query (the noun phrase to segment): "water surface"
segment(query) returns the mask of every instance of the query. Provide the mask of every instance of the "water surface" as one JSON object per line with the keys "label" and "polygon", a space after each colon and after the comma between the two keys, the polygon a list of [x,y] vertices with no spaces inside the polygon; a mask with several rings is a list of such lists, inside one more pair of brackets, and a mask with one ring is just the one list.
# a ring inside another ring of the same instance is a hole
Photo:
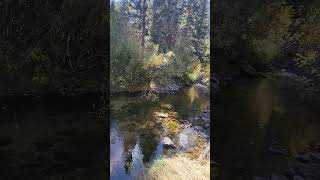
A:
{"label": "water surface", "polygon": [[[144,168],[151,164],[157,159],[170,154],[163,146],[160,139],[168,133],[164,127],[158,122],[154,115],[155,112],[163,111],[177,115],[176,116],[178,121],[188,118],[199,113],[199,110],[206,109],[209,105],[209,95],[199,90],[195,87],[187,87],[176,94],[166,95],[161,95],[158,102],[147,102],[143,100],[137,95],[124,93],[113,95],[111,98],[111,120],[110,125],[111,129],[110,144],[110,174],[112,180],[122,179],[120,180],[132,179],[138,175]],[[173,134],[169,137],[174,139]]]}
{"label": "water surface", "polygon": [[272,144],[279,144],[287,149],[291,155],[301,152],[306,151],[306,146],[315,141],[320,141],[320,113],[316,108],[320,105],[310,104],[302,99],[297,98],[297,94],[291,89],[278,82],[265,79],[261,79],[243,83],[222,89],[215,99],[214,105],[215,113],[213,130],[214,138],[214,157],[217,162],[222,164],[223,171],[219,173],[218,179],[226,180],[251,179],[255,176],[261,176],[270,177],[273,172],[280,172],[289,166],[294,162],[293,158],[282,156],[274,156],[266,151]]}

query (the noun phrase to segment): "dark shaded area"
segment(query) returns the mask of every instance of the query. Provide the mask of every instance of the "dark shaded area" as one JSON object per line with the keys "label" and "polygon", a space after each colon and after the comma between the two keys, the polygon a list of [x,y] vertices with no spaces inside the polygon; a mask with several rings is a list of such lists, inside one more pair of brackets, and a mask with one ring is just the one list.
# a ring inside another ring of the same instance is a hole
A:
{"label": "dark shaded area", "polygon": [[46,94],[50,93],[71,95],[98,92],[106,89],[107,83],[106,77],[108,52],[107,51],[107,2],[100,0],[89,1],[83,0],[79,1],[63,0],[29,1],[5,0],[0,3],[1,20],[0,27],[0,94],[6,95],[7,94],[20,95],[25,93],[32,94]]}
{"label": "dark shaded area", "polygon": [[[319,113],[316,108],[319,104],[307,102],[302,99],[297,99],[294,91],[289,91],[279,82],[268,80],[257,80],[247,82],[237,83],[237,86],[222,88],[220,94],[216,98],[214,104],[215,109],[214,134],[214,160],[222,166],[217,170],[215,179],[227,180],[232,179],[237,180],[252,179],[256,176],[265,177],[270,177],[273,173],[282,174],[287,174],[286,170],[300,165],[299,159],[294,156],[300,153],[310,152],[309,145],[320,141],[320,122],[318,121]],[[317,176],[312,171],[300,170],[299,173],[308,174],[302,177],[308,177]],[[276,149],[280,145],[280,153],[269,152],[271,148]],[[319,168],[318,164],[314,164],[314,168]],[[309,167],[308,163],[302,166]],[[281,149],[284,149],[284,156]]]}
{"label": "dark shaded area", "polygon": [[4,180],[27,179],[89,179],[105,179],[107,176],[107,166],[108,168],[107,155],[106,128],[105,119],[98,118],[94,108],[99,102],[99,98],[95,95],[86,95],[67,98],[62,96],[50,96],[37,98],[17,96],[13,97],[1,97],[0,112],[1,119],[0,124],[1,133],[0,138],[0,179]]}
{"label": "dark shaded area", "polygon": [[255,72],[285,71],[307,77],[316,84],[319,84],[319,56],[319,33],[320,23],[319,19],[320,5],[318,1],[267,0],[246,0],[242,1],[232,0],[212,1],[212,25],[213,23],[211,43],[213,44],[212,51],[214,57],[213,62],[216,66],[211,76],[216,79],[216,73],[224,77],[218,77],[223,81],[227,81],[223,78],[227,75],[240,75],[259,77]]}
{"label": "dark shaded area", "polygon": [[[320,56],[319,49],[320,7],[319,1],[273,0],[223,0],[212,2],[212,18],[213,24],[211,40],[213,58],[213,70],[211,74],[211,85],[214,89],[213,112],[214,121],[213,125],[214,150],[213,155],[217,169],[214,179],[240,179],[281,179],[319,179],[319,162],[314,162],[311,158],[306,160],[300,156],[308,156],[308,153],[319,154],[319,150],[310,149],[311,144],[316,144],[320,141],[319,132],[318,108],[319,104]],[[285,171],[291,168],[291,174]],[[285,177],[278,176],[273,173],[284,175]]]}
{"label": "dark shaded area", "polygon": [[0,133],[0,180],[29,179],[105,179],[107,175],[107,169],[108,165],[107,158],[108,145],[106,135],[107,127],[105,113],[108,104],[104,95],[107,95],[108,77],[108,45],[107,2],[102,0],[89,1],[85,0],[76,1],[68,0],[5,0],[0,2]]}

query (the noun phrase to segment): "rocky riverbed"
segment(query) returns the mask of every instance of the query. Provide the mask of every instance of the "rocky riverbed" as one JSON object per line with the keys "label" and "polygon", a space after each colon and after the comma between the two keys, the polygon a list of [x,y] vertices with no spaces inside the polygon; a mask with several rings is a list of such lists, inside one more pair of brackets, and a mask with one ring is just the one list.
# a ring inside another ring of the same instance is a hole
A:
{"label": "rocky riverbed", "polygon": [[299,96],[302,98],[317,99],[319,102],[318,94],[319,96],[320,91],[319,86],[314,80],[309,77],[301,75],[299,75],[293,72],[291,72],[285,69],[280,69],[282,70],[270,72],[266,74],[270,79],[276,79],[286,84],[291,88],[293,88],[298,91],[299,91]]}
{"label": "rocky riverbed", "polygon": [[153,98],[152,94],[155,94],[159,97],[154,101],[148,101],[141,97],[141,94],[120,93],[112,96],[111,103],[111,151],[110,158],[113,160],[111,165],[112,169],[111,173],[113,178],[134,177],[146,168],[148,168],[156,161],[181,155],[193,160],[201,159],[205,162],[210,162],[206,159],[209,157],[210,147],[209,141],[210,121],[209,100],[208,95],[209,89],[200,85],[195,86],[185,87],[182,90],[175,93],[158,93],[152,92],[144,96]]}
{"label": "rocky riverbed", "polygon": [[[162,142],[165,148],[171,149],[175,149],[177,153],[187,153],[195,158],[205,159],[210,157],[210,109],[206,109],[199,112],[199,115],[191,117],[187,120],[183,120],[177,129],[175,135],[171,135],[172,139],[168,136],[164,136]],[[172,118],[172,114],[158,113],[154,114],[162,121],[166,121],[166,119]]]}
{"label": "rocky riverbed", "polygon": [[282,170],[282,171],[277,173],[273,173],[268,177],[254,177],[253,180],[319,180],[320,178],[320,142],[319,142],[312,144],[307,148],[306,152],[299,153],[294,155],[290,155],[286,149],[280,146],[275,146],[271,147],[268,149],[269,153],[273,154],[274,155],[287,156],[295,161],[295,162],[286,169]]}

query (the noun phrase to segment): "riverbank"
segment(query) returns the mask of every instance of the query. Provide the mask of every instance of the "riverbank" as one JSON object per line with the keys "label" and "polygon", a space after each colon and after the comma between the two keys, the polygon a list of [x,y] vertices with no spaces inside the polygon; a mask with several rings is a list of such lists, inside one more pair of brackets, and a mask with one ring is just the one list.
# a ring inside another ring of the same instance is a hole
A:
{"label": "riverbank", "polygon": [[165,158],[158,160],[148,169],[144,172],[142,176],[137,179],[142,180],[166,180],[171,179],[180,180],[193,179],[202,180],[206,180],[210,179],[210,162],[206,160],[205,161],[201,160],[194,160],[184,156],[181,155],[170,158]]}
{"label": "riverbank", "polygon": [[318,84],[312,78],[301,75],[296,74],[298,73],[291,72],[285,69],[281,69],[281,70],[274,71],[266,73],[266,76],[271,79],[275,80],[280,81],[285,84],[289,87],[288,90],[291,88],[295,89],[298,93],[299,97],[307,99],[311,101],[316,101],[320,102],[320,88]]}
{"label": "riverbank", "polygon": [[91,94],[101,94],[102,91],[106,92],[107,85],[104,83],[107,82],[102,74],[100,77],[93,77],[89,76],[85,78],[73,77],[68,74],[60,75],[61,80],[55,79],[48,79],[44,82],[41,82],[34,80],[30,77],[19,76],[15,77],[8,77],[0,73],[0,96],[36,96],[34,97],[58,95],[73,96]]}
{"label": "riverbank", "polygon": [[257,70],[252,66],[247,64],[243,64],[238,67],[238,70],[233,72],[225,71],[213,73],[211,77],[212,81],[212,85],[214,88],[214,92],[218,92],[220,88],[228,86],[240,81],[245,81],[253,79],[265,78],[279,81],[298,91],[301,98],[316,99],[320,99],[317,97],[320,93],[320,88],[317,82],[312,77],[308,76],[301,72],[301,70],[297,68],[289,69],[292,65],[288,67],[285,65],[279,66],[281,65],[270,65],[262,71]]}
{"label": "riverbank", "polygon": [[122,87],[112,84],[110,86],[110,92],[111,94],[124,93],[144,93],[149,92],[157,94],[169,94],[176,93],[180,90],[186,87],[190,87],[194,85],[203,90],[208,91],[209,91],[210,88],[208,83],[204,82],[204,80],[200,79],[194,81],[190,81],[186,82],[186,81],[180,78],[174,78],[164,83],[159,80],[158,81],[154,81],[148,86],[144,86],[126,87]]}

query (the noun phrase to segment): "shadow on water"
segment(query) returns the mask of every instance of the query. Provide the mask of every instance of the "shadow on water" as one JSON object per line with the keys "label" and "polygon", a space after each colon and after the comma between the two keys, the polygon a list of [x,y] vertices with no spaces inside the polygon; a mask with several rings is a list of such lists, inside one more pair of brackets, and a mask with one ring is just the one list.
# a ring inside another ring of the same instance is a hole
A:
{"label": "shadow on water", "polygon": [[[215,108],[214,138],[215,143],[214,156],[216,161],[222,164],[223,170],[217,178],[225,180],[230,179],[251,179],[255,176],[269,176],[274,172],[278,172],[289,166],[294,161],[293,158],[282,156],[274,156],[267,152],[268,148],[274,144],[279,144],[287,149],[291,155],[301,152],[306,150],[306,145],[320,140],[320,122],[318,119],[320,113],[311,108],[308,103],[298,100],[296,94],[291,90],[286,89],[279,83],[266,79],[249,82],[220,90],[222,91],[217,95],[214,108]],[[235,147],[238,151],[234,151]]]}
{"label": "shadow on water", "polygon": [[111,128],[110,145],[110,175],[112,180],[124,179],[132,179],[141,173],[143,169],[165,155],[170,155],[170,152],[163,148],[161,141],[161,138],[166,135],[166,131],[154,115],[154,112],[164,111],[165,112],[171,112],[176,115],[178,121],[189,117],[192,115],[197,114],[199,110],[206,109],[209,104],[209,97],[194,87],[187,87],[176,94],[164,95],[160,95],[159,102],[146,102],[139,98],[139,96],[125,93],[118,94],[111,97],[111,120],[110,124]]}
{"label": "shadow on water", "polygon": [[39,98],[25,97],[0,97],[1,101],[1,107],[0,114],[1,118],[0,125],[0,129],[1,133],[0,138],[0,180],[53,179],[79,179],[83,180],[96,179],[104,179],[106,175],[107,164],[106,160],[105,121],[97,118],[98,116],[89,112],[93,111],[92,104],[97,104],[97,97],[87,96],[65,97],[56,96]]}

